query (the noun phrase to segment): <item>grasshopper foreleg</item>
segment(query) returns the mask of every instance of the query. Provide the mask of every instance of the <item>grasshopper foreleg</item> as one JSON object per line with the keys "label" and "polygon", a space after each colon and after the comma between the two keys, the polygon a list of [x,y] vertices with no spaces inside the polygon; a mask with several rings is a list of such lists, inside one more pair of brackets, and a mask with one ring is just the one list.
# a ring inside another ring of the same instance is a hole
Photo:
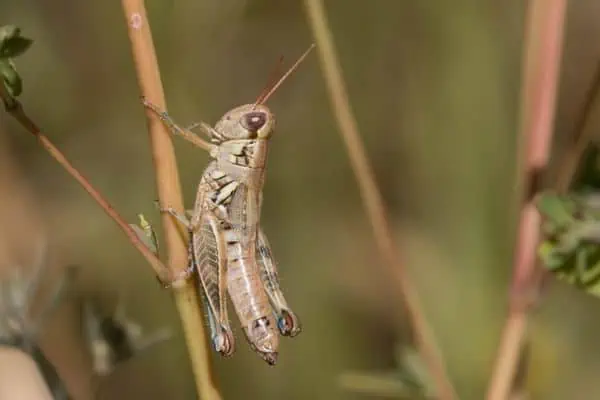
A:
{"label": "grasshopper foreleg", "polygon": [[[157,115],[164,124],[165,124],[172,134],[177,135],[182,137],[196,146],[208,151],[212,150],[215,146],[202,139],[188,128],[184,128],[180,126],[170,117],[168,113],[146,99],[147,98],[142,97],[142,101],[143,105]],[[221,136],[214,128],[203,122],[193,124],[192,128],[199,127],[209,138],[220,138]]]}

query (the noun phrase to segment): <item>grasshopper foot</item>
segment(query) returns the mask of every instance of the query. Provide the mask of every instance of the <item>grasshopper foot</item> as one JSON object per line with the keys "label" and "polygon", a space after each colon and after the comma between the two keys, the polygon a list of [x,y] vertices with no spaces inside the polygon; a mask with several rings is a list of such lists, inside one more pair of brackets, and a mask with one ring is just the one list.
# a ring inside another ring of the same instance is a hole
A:
{"label": "grasshopper foot", "polygon": [[224,357],[229,357],[233,354],[234,350],[234,340],[232,331],[228,328],[224,327],[221,327],[221,332],[212,338],[214,349]]}
{"label": "grasshopper foot", "polygon": [[180,213],[177,211],[172,207],[161,207],[158,201],[155,201],[155,205],[158,210],[162,213],[166,213],[172,216],[178,221],[187,229],[189,230],[191,225],[190,220],[184,212],[184,214]]}
{"label": "grasshopper foot", "polygon": [[293,337],[297,335],[301,332],[301,325],[299,319],[291,310],[287,310],[283,309],[277,321],[277,325],[281,335],[286,336]]}
{"label": "grasshopper foot", "polygon": [[145,96],[141,96],[140,98],[143,105],[147,108],[151,110],[162,118],[163,115],[167,116],[167,113],[163,111],[157,106],[148,100]]}
{"label": "grasshopper foot", "polygon": [[176,273],[171,273],[170,277],[166,279],[162,279],[157,276],[157,279],[161,284],[164,288],[169,289],[167,288],[179,289],[185,286],[188,280],[194,272],[194,265],[191,265],[183,271],[179,271]]}

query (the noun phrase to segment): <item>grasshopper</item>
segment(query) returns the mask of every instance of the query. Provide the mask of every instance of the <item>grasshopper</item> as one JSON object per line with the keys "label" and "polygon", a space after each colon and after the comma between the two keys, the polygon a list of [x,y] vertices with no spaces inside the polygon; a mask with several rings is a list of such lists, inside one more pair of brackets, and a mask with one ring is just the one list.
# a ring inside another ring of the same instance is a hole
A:
{"label": "grasshopper", "polygon": [[198,144],[198,138],[174,122],[167,113],[144,99],[143,104],[161,119],[173,134],[180,135],[197,145],[209,150],[212,159],[203,173],[198,187],[195,205],[190,218],[168,207],[160,209],[177,218],[189,231],[188,259],[188,271],[196,270],[199,278],[199,289],[205,302],[213,346],[216,351],[227,358],[234,352],[234,338],[229,322],[226,297],[228,293],[250,346],[271,366],[277,362],[279,335],[294,337],[301,331],[300,320],[289,306],[281,290],[277,269],[267,237],[260,227],[260,214],[269,140],[275,128],[275,116],[264,103],[277,88],[312,50],[313,44],[270,90],[260,96],[255,103],[239,106],[225,113],[214,127],[204,123],[198,124],[212,143]]}

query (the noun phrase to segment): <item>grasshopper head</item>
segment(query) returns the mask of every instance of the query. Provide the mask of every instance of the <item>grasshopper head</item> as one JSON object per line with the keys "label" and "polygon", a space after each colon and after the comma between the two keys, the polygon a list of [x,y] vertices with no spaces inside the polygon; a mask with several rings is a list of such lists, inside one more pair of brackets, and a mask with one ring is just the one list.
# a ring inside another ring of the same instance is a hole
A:
{"label": "grasshopper head", "polygon": [[275,365],[277,361],[279,341],[279,336],[273,316],[263,317],[255,320],[245,328],[246,336],[254,351],[258,353],[269,365]]}
{"label": "grasshopper head", "polygon": [[268,139],[273,131],[275,124],[275,118],[267,106],[260,104],[247,104],[235,108],[229,111],[219,120],[215,126],[215,130],[222,135],[224,140],[257,139]]}

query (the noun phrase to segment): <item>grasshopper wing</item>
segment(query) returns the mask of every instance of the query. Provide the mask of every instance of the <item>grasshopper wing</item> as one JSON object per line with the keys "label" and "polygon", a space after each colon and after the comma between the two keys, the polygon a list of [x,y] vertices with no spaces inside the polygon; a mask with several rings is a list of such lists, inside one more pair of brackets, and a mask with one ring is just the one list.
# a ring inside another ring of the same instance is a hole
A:
{"label": "grasshopper wing", "polygon": [[193,228],[190,237],[190,254],[191,260],[197,267],[200,283],[200,290],[206,300],[213,343],[215,350],[225,356],[230,356],[234,350],[234,340],[228,317],[226,301],[227,286],[226,277],[227,255],[227,247],[220,226],[220,221],[211,211],[203,210],[196,221],[192,221]]}

